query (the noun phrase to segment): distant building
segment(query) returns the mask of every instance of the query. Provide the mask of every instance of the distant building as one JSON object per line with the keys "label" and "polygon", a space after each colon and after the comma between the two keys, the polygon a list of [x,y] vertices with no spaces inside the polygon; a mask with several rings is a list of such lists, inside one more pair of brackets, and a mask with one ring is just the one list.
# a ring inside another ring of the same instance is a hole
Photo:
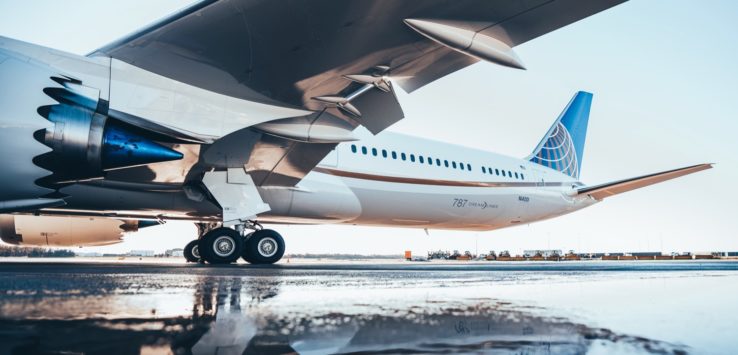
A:
{"label": "distant building", "polygon": [[76,252],[75,255],[79,257],[102,257],[103,255],[102,253],[96,252]]}
{"label": "distant building", "polygon": [[155,254],[153,250],[132,250],[127,254],[130,256],[149,257],[153,257]]}
{"label": "distant building", "polygon": [[168,257],[182,257],[184,256],[184,252],[182,248],[176,248],[174,249],[169,249],[165,251],[165,256]]}
{"label": "distant building", "polygon": [[606,254],[601,252],[599,253],[581,253],[577,254],[580,258],[591,259],[599,259],[606,255]]}
{"label": "distant building", "polygon": [[559,256],[563,255],[561,250],[525,250],[524,252],[524,256],[527,257],[533,257],[539,254],[544,257],[550,257],[555,255]]}
{"label": "distant building", "polygon": [[660,252],[631,252],[630,255],[635,256],[645,257],[654,256],[660,256],[663,254]]}

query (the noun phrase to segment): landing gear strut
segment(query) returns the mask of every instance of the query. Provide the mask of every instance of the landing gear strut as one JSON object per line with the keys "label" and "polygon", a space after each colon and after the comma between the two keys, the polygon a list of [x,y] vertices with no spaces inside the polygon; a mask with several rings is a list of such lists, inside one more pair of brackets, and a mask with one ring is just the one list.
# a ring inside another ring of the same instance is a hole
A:
{"label": "landing gear strut", "polygon": [[226,264],[235,263],[239,257],[252,264],[273,264],[281,259],[285,251],[285,243],[280,234],[273,230],[263,229],[259,222],[249,221],[243,224],[237,225],[235,229],[209,224],[201,223],[197,224],[201,237],[187,244],[184,250],[184,255],[188,262],[206,262],[210,264]]}

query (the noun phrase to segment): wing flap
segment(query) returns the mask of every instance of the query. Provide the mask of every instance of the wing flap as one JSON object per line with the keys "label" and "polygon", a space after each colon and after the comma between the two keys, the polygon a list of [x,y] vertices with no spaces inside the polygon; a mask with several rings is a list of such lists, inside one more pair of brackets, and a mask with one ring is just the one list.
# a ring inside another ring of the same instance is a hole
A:
{"label": "wing flap", "polygon": [[321,160],[336,147],[336,143],[305,143],[268,135],[263,135],[254,146],[245,166],[246,170],[252,177],[257,186],[294,186],[307,174],[314,169]]}
{"label": "wing flap", "polygon": [[633,178],[603,184],[589,187],[585,187],[577,190],[577,195],[588,195],[598,200],[647,186],[662,182],[676,178],[712,168],[713,164],[699,164],[697,165],[671,170]]}

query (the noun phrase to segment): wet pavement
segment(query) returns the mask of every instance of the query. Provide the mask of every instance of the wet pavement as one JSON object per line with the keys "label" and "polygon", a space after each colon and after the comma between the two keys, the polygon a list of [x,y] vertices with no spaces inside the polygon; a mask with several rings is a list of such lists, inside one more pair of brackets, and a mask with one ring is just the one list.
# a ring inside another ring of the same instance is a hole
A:
{"label": "wet pavement", "polygon": [[738,344],[738,299],[738,262],[718,261],[694,262],[570,262],[548,263],[388,263],[284,264],[268,267],[241,266],[209,267],[205,265],[105,263],[0,263],[0,354],[280,354],[375,353],[387,354],[470,353],[536,354],[617,353],[677,354],[692,353],[732,353]]}

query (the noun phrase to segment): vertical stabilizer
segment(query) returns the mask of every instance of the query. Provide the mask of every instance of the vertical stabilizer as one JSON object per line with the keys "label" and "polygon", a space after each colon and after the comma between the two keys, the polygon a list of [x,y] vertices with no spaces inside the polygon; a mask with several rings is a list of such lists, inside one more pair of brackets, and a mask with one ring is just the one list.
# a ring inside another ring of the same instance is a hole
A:
{"label": "vertical stabilizer", "polygon": [[577,92],[530,156],[529,160],[534,163],[559,171],[576,179],[579,178],[586,136],[591,103],[593,95],[587,92]]}

